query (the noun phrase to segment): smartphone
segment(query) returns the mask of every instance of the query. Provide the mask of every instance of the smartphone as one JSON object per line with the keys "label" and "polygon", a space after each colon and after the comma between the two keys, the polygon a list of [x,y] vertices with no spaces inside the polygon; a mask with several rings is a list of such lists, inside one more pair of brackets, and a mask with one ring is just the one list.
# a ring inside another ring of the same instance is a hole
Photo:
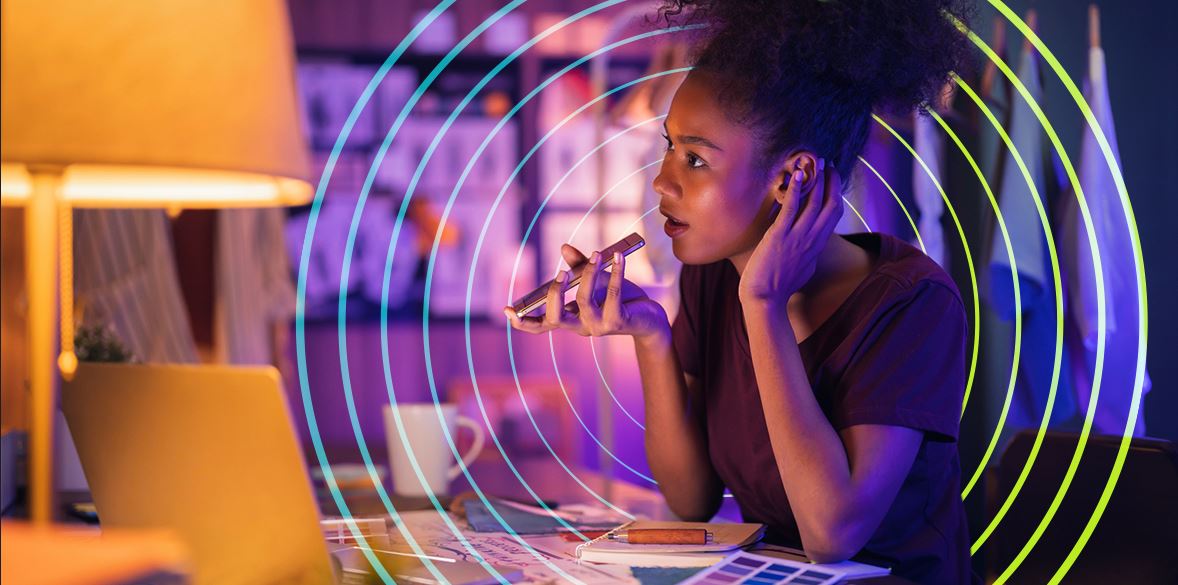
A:
{"label": "smartphone", "polygon": [[[518,299],[513,303],[512,308],[518,317],[522,318],[536,309],[545,305],[549,288],[554,280],[550,279],[526,295]],[[601,260],[605,269],[612,266],[614,252],[620,252],[624,257],[644,246],[645,241],[638,233],[633,233],[601,251]],[[567,291],[575,288],[580,282],[582,269],[586,266],[587,262],[570,269],[571,278],[567,285]]]}

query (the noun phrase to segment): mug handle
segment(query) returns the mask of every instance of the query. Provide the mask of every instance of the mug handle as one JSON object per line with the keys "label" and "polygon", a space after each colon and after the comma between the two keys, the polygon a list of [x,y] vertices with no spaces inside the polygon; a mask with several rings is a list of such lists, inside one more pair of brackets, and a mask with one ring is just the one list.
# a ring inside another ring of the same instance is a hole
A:
{"label": "mug handle", "polygon": [[447,473],[447,478],[452,481],[460,474],[463,466],[469,466],[478,456],[481,452],[483,448],[485,440],[485,435],[483,430],[473,419],[460,415],[457,418],[457,424],[459,428],[465,427],[472,431],[474,435],[473,444],[466,454],[462,455],[462,466],[457,464],[451,467]]}

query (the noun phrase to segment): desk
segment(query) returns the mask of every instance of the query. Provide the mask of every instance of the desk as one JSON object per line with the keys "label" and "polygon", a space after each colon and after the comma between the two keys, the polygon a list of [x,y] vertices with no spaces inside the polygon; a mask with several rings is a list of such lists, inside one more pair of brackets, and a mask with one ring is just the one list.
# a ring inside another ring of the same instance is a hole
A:
{"label": "desk", "polygon": [[[594,471],[574,469],[576,480],[555,461],[534,459],[515,462],[519,474],[542,499],[567,504],[597,501],[586,487],[601,495],[604,490],[604,478]],[[486,495],[517,499],[523,501],[534,501],[503,461],[480,461],[470,466],[470,474],[479,487]],[[674,519],[659,492],[651,487],[643,487],[615,480],[610,502],[631,513],[644,515],[654,519]],[[370,488],[347,490],[341,492],[352,514],[356,516],[388,516],[377,490]],[[385,487],[393,504],[398,512],[434,510],[428,498],[409,498],[393,495],[386,479]],[[910,580],[892,576],[878,578],[850,580],[846,584],[881,585],[914,585]],[[339,513],[334,501],[326,487],[316,485],[320,508],[325,513]],[[470,490],[470,483],[461,475],[452,487],[451,494]],[[447,506],[452,498],[442,495],[438,501]],[[399,533],[390,526],[390,536],[399,541]]]}
{"label": "desk", "polygon": [[[593,496],[553,460],[525,460],[516,462],[517,470],[541,498],[567,504],[594,500]],[[482,461],[471,465],[470,471],[477,484],[488,495],[525,500],[531,499],[520,482],[501,461]],[[671,519],[661,494],[655,490],[615,480],[612,503],[632,513],[641,513],[655,519]],[[384,507],[376,490],[370,487],[366,489],[343,490],[342,494],[353,516],[387,516],[388,512]],[[386,480],[385,487],[399,513],[414,510],[433,510],[426,498],[408,498],[392,495],[390,486]],[[846,581],[850,585],[914,585],[911,581],[893,576]],[[604,488],[603,478],[594,471],[575,470],[576,477],[588,487],[601,494]],[[325,487],[316,484],[316,493],[321,511],[326,514],[338,514],[334,500]],[[89,494],[82,492],[63,493],[60,501],[64,504],[89,500]],[[470,488],[464,477],[454,483],[452,492],[459,493]],[[350,462],[346,455],[338,457],[333,455],[330,460],[334,462]],[[77,519],[61,514],[57,521],[77,522]],[[445,496],[439,498],[443,505],[449,504],[451,497]],[[384,461],[383,457],[374,452],[374,461]],[[317,466],[317,462],[311,461],[311,467]],[[396,529],[391,529],[391,534],[397,534]]]}

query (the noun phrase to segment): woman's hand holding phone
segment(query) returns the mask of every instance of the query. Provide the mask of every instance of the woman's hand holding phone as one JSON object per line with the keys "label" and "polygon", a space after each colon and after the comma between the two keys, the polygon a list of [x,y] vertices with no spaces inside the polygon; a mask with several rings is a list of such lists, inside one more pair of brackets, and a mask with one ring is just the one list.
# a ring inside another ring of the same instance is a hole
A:
{"label": "woman's hand holding phone", "polygon": [[530,333],[541,333],[557,329],[568,329],[584,336],[629,335],[640,338],[669,331],[669,322],[665,310],[645,293],[641,287],[625,278],[625,255],[618,253],[613,260],[613,270],[607,274],[604,269],[605,259],[595,252],[595,258],[588,258],[573,246],[564,243],[561,250],[563,259],[571,268],[585,264],[574,302],[564,302],[570,272],[562,271],[549,287],[543,317],[519,317],[511,307],[505,307],[504,311],[513,328]]}

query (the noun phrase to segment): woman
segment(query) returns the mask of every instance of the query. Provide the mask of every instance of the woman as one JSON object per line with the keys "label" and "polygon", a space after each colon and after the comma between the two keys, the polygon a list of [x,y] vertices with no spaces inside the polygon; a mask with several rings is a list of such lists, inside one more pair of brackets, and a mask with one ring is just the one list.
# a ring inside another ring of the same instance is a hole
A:
{"label": "woman", "polygon": [[536,333],[561,328],[587,335],[630,335],[634,340],[645,396],[646,448],[651,470],[672,511],[684,519],[707,520],[719,509],[725,487],[732,492],[746,520],[768,524],[771,537],[801,546],[812,560],[829,563],[855,556],[892,566],[894,573],[924,583],[970,583],[968,533],[962,505],[956,440],[963,395],[967,325],[960,295],[950,278],[921,252],[892,237],[876,234],[834,235],[842,210],[843,177],[849,176],[865,144],[873,110],[906,111],[933,100],[950,73],[964,61],[964,41],[946,15],[966,16],[952,0],[838,0],[690,1],[668,1],[661,11],[668,21],[703,22],[693,70],[678,89],[665,122],[668,149],[654,185],[676,257],[682,261],[680,310],[672,324],[664,310],[625,278],[625,258],[617,257],[608,276],[598,252],[587,258],[567,244],[561,252],[571,267],[588,261],[575,302],[564,303],[564,271],[550,289],[544,318],[520,318],[505,310],[515,329]]}

